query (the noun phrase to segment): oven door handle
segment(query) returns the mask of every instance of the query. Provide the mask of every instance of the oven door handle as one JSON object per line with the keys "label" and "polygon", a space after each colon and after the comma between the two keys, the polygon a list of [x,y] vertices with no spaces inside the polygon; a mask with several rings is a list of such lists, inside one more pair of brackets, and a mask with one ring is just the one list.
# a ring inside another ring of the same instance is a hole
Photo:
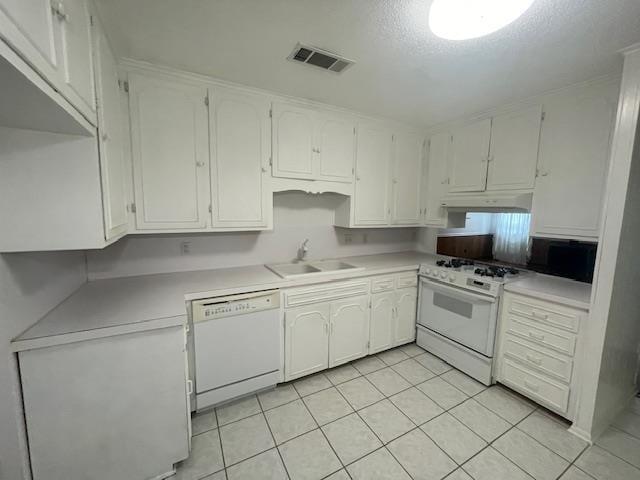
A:
{"label": "oven door handle", "polygon": [[441,294],[456,298],[463,301],[474,303],[494,303],[498,300],[493,297],[485,295],[473,293],[468,291],[464,291],[456,287],[445,285],[443,285],[425,277],[420,278],[421,285],[424,285],[432,290]]}

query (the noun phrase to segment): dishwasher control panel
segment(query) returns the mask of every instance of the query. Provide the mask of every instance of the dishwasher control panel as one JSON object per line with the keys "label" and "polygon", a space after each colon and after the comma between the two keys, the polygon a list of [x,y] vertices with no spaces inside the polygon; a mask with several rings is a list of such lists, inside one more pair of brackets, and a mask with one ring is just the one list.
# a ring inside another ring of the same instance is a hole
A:
{"label": "dishwasher control panel", "polygon": [[216,318],[246,314],[267,310],[279,308],[280,304],[280,296],[279,291],[263,291],[229,296],[204,299],[192,302],[192,313],[194,322],[211,320]]}

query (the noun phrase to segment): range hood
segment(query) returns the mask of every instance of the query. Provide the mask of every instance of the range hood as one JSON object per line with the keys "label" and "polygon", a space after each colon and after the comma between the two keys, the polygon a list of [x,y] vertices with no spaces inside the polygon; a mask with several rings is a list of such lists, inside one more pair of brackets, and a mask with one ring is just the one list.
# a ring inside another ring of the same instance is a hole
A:
{"label": "range hood", "polygon": [[511,212],[517,212],[526,213],[531,211],[533,194],[529,193],[500,194],[485,193],[476,195],[450,195],[442,199],[440,205],[451,212],[488,212],[492,213]]}

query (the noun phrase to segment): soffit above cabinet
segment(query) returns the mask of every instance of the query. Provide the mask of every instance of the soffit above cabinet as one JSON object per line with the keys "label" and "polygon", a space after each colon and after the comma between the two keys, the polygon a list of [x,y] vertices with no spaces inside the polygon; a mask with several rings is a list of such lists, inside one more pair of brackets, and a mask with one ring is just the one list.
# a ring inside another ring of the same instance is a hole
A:
{"label": "soffit above cabinet", "polygon": [[[640,40],[640,4],[637,0],[585,1],[536,0],[526,15],[502,30],[483,38],[462,42],[453,42],[436,38],[427,26],[430,1],[402,1],[330,0],[319,2],[294,0],[254,1],[98,0],[98,7],[120,56],[144,59],[294,96],[308,98],[410,123],[432,125],[468,115],[517,98],[523,98],[620,69],[623,61],[616,51]],[[319,69],[305,68],[286,59],[297,41],[344,55],[357,63],[338,77]]]}

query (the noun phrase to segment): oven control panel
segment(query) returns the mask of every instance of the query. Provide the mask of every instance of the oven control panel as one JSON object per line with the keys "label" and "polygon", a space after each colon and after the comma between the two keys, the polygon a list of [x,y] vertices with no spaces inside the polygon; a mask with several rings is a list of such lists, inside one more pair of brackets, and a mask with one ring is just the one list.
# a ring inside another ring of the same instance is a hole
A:
{"label": "oven control panel", "polygon": [[454,285],[458,287],[479,292],[496,297],[500,293],[501,283],[489,280],[484,277],[481,277],[472,273],[426,265],[422,265],[418,273],[423,277],[435,280],[445,284]]}

